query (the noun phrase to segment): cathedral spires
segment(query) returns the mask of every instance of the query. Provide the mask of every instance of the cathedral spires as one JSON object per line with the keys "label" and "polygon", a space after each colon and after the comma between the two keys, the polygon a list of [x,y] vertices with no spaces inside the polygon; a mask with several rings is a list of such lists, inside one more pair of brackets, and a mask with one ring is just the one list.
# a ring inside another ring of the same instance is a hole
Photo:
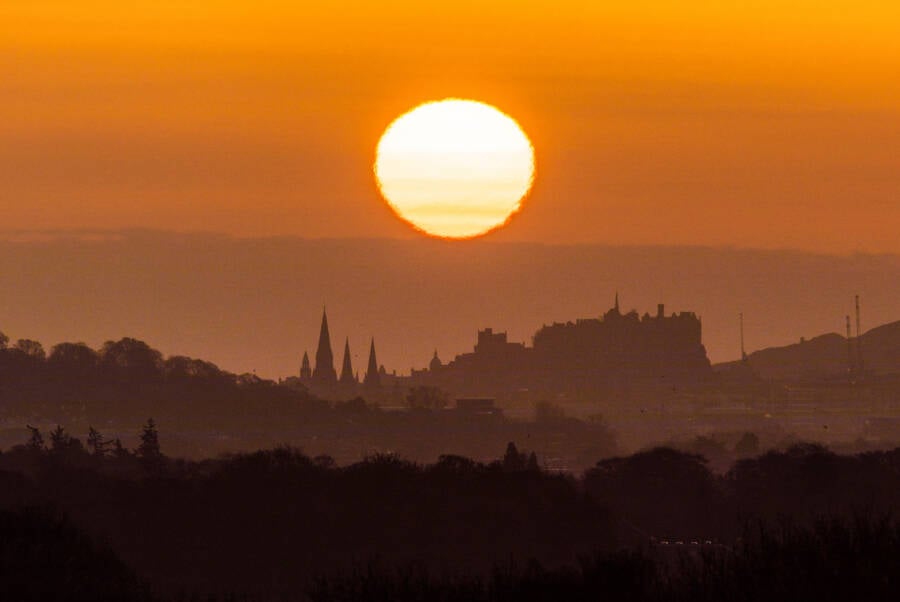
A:
{"label": "cathedral spires", "polygon": [[337,382],[337,377],[333,362],[333,356],[331,348],[326,311],[323,306],[323,314],[317,352],[316,353],[316,363],[312,375],[315,381],[327,384],[333,384]]}
{"label": "cathedral spires", "polygon": [[301,380],[305,381],[309,381],[312,376],[308,354],[305,350],[302,360],[300,372],[300,376]]}
{"label": "cathedral spires", "polygon": [[339,381],[343,384],[356,384],[356,380],[354,377],[351,362],[349,343],[349,338],[345,339],[345,344],[342,367]]}
{"label": "cathedral spires", "polygon": [[380,377],[376,357],[374,341],[374,337],[372,337],[367,370],[364,379],[364,384],[369,387],[376,387],[380,386]]}

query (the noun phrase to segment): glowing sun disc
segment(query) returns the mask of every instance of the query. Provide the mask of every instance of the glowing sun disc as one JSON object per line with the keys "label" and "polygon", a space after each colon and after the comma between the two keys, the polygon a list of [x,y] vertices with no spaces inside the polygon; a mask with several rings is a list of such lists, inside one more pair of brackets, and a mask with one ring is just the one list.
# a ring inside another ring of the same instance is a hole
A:
{"label": "glowing sun disc", "polygon": [[402,115],[389,125],[378,143],[374,171],[382,195],[396,213],[416,228],[430,235],[451,238],[468,238],[484,234],[505,224],[519,209],[532,184],[534,176],[534,150],[528,138],[515,120],[490,105],[470,100],[446,99],[423,104]]}

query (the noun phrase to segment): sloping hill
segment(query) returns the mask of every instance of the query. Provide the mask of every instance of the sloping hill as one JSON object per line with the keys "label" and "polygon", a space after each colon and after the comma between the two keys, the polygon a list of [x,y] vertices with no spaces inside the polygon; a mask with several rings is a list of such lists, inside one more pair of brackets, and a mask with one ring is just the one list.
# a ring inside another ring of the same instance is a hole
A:
{"label": "sloping hill", "polygon": [[[751,353],[747,359],[749,366],[762,378],[778,380],[796,380],[808,378],[832,378],[846,374],[850,363],[847,352],[852,352],[855,362],[858,355],[856,340],[851,341],[851,349],[848,350],[847,338],[836,333],[829,333],[791,345],[764,349]],[[871,375],[900,374],[900,320],[877,327],[866,332],[861,337],[861,354],[865,372]],[[717,366],[722,369],[737,362],[731,362]]]}
{"label": "sloping hill", "polygon": [[871,370],[877,373],[885,373],[896,374],[900,373],[900,320],[873,329],[865,333],[862,338],[862,353],[864,365],[867,372]]}

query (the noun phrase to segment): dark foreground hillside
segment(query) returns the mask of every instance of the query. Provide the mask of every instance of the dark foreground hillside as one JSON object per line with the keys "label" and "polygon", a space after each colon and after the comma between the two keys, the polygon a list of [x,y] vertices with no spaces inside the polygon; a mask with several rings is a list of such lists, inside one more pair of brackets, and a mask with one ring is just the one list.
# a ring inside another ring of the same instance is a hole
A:
{"label": "dark foreground hillside", "polygon": [[802,600],[865,601],[896,600],[900,592],[900,527],[887,521],[874,522],[825,519],[805,528],[785,526],[771,531],[761,526],[746,531],[746,540],[728,549],[661,551],[658,547],[581,557],[576,566],[550,569],[536,563],[502,565],[485,578],[461,577],[437,577],[423,570],[368,567],[337,578],[319,580],[307,593],[313,601],[357,602],[367,600],[473,602],[554,601],[584,602],[601,600],[679,602],[763,601],[770,602],[794,602]]}
{"label": "dark foreground hillside", "polygon": [[[580,478],[544,473],[529,454],[510,446],[499,460],[486,464],[448,455],[433,465],[416,465],[391,456],[377,456],[347,467],[335,467],[329,457],[310,458],[288,447],[199,462],[165,459],[148,436],[137,453],[88,454],[59,445],[46,448],[33,444],[0,454],[0,504],[5,532],[0,582],[28,590],[19,575],[31,575],[56,593],[31,599],[81,600],[77,591],[98,592],[89,599],[141,599],[150,591],[159,599],[239,598],[267,600],[552,600],[711,600],[890,599],[900,591],[900,530],[890,514],[900,507],[900,450],[843,457],[809,444],[744,460],[723,476],[709,472],[702,457],[663,448],[600,462]],[[20,508],[54,508],[48,515]]]}
{"label": "dark foreground hillside", "polygon": [[89,600],[100,602],[123,600],[151,600],[150,590],[121,561],[108,547],[96,543],[82,531],[74,527],[71,522],[44,509],[27,508],[16,510],[0,510],[0,599],[22,602],[53,600]]}

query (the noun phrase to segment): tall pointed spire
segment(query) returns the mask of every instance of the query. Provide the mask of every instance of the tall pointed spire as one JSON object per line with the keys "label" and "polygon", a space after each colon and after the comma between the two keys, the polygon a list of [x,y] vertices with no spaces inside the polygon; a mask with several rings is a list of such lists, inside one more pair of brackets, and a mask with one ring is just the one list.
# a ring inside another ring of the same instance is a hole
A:
{"label": "tall pointed spire", "polygon": [[302,360],[300,372],[300,376],[301,380],[307,381],[311,379],[312,375],[308,354],[305,350]]}
{"label": "tall pointed spire", "polygon": [[313,372],[313,379],[322,383],[329,384],[334,384],[337,380],[336,372],[334,367],[326,312],[323,306],[323,314],[317,351],[316,354],[316,363]]}
{"label": "tall pointed spire", "polygon": [[351,362],[349,343],[349,338],[345,339],[345,344],[342,367],[339,381],[343,384],[355,384],[356,382],[353,373]]}
{"label": "tall pointed spire", "polygon": [[615,302],[614,307],[616,314],[621,313],[620,311],[619,298],[618,291],[616,291],[615,296]]}
{"label": "tall pointed spire", "polygon": [[374,336],[371,341],[367,370],[364,379],[364,384],[369,387],[376,387],[380,386],[380,378],[375,349],[374,340]]}

